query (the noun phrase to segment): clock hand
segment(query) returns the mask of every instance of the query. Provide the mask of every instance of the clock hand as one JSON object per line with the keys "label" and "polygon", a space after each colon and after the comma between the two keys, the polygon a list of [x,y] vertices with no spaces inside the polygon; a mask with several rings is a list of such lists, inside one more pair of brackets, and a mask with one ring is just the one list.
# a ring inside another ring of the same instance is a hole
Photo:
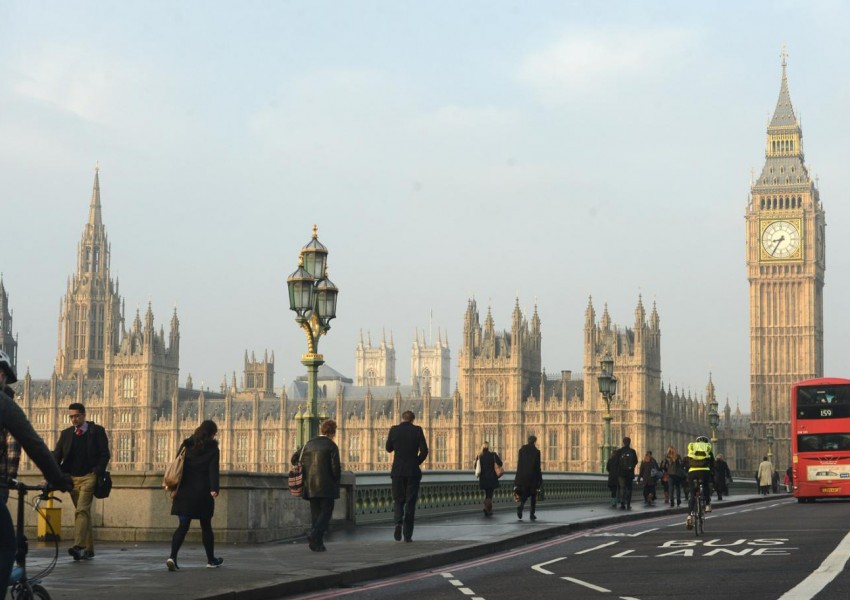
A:
{"label": "clock hand", "polygon": [[777,250],[779,246],[784,240],[784,235],[777,240],[773,250],[770,255],[773,256]]}

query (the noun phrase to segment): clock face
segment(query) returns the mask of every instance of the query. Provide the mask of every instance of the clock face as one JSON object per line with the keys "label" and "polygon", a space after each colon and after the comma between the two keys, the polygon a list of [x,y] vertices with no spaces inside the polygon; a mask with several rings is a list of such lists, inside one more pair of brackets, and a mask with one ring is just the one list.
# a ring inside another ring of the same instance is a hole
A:
{"label": "clock face", "polygon": [[762,246],[768,257],[776,259],[791,258],[796,254],[800,246],[800,233],[797,226],[788,221],[781,220],[770,223],[764,230],[762,234]]}

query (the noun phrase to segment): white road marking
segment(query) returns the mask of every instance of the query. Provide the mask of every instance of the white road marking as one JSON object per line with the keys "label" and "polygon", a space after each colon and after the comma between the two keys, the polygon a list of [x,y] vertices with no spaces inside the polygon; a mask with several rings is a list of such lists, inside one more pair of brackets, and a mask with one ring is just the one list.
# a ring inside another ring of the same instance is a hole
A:
{"label": "white road marking", "polygon": [[781,596],[779,600],[809,600],[813,598],[841,572],[850,557],[850,533],[848,533],[833,551],[821,564],[818,568],[799,584]]}
{"label": "white road marking", "polygon": [[472,596],[476,593],[475,592],[469,588],[463,587],[458,589],[460,590],[459,591],[468,596]]}
{"label": "white road marking", "polygon": [[457,587],[459,587],[463,585],[463,584],[461,581],[456,579],[453,579],[448,582]]}
{"label": "white road marking", "polygon": [[568,557],[561,557],[542,563],[540,563],[531,567],[532,569],[544,574],[550,575],[555,573],[542,568],[547,565],[566,559]]}
{"label": "white road marking", "polygon": [[592,533],[587,535],[587,537],[637,537],[646,533],[652,532],[657,530],[659,528],[654,528],[634,533],[609,532],[597,533]]}
{"label": "white road marking", "polygon": [[570,577],[562,577],[563,580],[569,581],[596,591],[607,593],[611,593],[611,590],[577,579]]}
{"label": "white road marking", "polygon": [[612,541],[595,547],[576,552],[575,554],[578,555],[584,554],[600,549],[619,543],[618,541]]}
{"label": "white road marking", "polygon": [[448,579],[455,577],[450,573],[442,573],[442,576],[445,578],[450,578]]}

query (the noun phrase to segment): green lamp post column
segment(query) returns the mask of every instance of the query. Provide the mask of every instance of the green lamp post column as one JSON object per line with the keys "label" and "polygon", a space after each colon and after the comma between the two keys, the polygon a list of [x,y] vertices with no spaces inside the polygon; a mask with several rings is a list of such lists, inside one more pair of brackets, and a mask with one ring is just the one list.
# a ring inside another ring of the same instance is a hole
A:
{"label": "green lamp post column", "polygon": [[600,361],[601,371],[598,377],[598,384],[599,390],[606,404],[606,413],[603,417],[605,424],[604,443],[601,449],[601,472],[605,472],[605,467],[612,450],[611,439],[611,423],[612,417],[610,407],[611,400],[616,393],[617,383],[617,379],[613,374],[613,367],[614,361],[609,352],[606,353],[605,357]]}

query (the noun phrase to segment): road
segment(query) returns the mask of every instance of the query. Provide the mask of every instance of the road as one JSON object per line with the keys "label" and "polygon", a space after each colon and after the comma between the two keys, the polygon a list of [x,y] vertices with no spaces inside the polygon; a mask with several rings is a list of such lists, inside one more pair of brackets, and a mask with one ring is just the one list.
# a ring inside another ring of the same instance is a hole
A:
{"label": "road", "polygon": [[351,588],[300,596],[302,600],[340,598],[458,600],[514,600],[518,598],[546,598],[646,600],[657,599],[728,598],[799,600],[814,598],[821,600],[847,597],[850,575],[844,568],[850,553],[850,502],[836,501],[802,505],[787,497],[776,501],[715,510],[707,519],[705,535],[698,538],[684,527],[684,515],[654,517],[649,512],[646,519],[576,533],[469,562],[367,583]]}

